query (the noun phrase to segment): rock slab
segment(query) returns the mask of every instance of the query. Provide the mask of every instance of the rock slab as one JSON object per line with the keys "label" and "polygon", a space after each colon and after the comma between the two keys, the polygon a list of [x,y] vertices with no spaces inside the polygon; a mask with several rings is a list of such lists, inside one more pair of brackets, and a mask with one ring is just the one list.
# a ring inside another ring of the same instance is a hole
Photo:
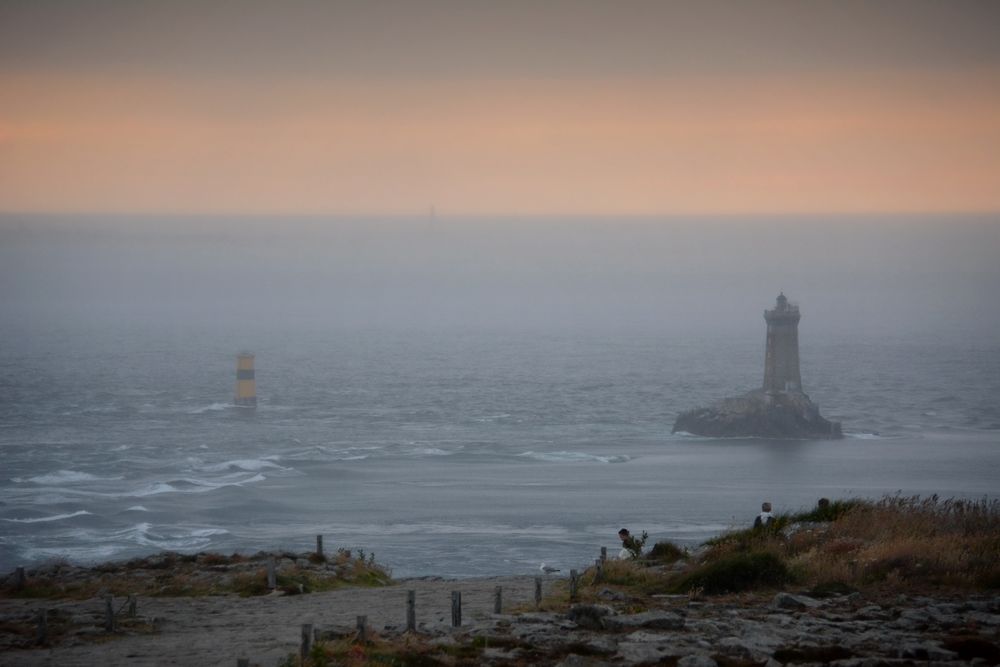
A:
{"label": "rock slab", "polygon": [[754,437],[808,439],[837,439],[842,437],[841,424],[827,420],[821,416],[818,406],[812,402],[806,394],[800,391],[766,392],[761,388],[736,397],[726,398],[711,406],[698,408],[681,413],[674,422],[673,433],[682,432],[711,437]]}

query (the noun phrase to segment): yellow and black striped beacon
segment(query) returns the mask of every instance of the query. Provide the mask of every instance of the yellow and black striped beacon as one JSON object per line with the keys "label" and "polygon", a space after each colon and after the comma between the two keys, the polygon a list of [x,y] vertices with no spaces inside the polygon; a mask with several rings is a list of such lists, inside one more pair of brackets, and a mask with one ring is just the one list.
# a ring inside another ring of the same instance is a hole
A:
{"label": "yellow and black striped beacon", "polygon": [[239,407],[250,408],[255,408],[257,404],[255,380],[254,362],[255,356],[249,353],[239,353],[237,359],[237,377],[235,401],[235,405]]}

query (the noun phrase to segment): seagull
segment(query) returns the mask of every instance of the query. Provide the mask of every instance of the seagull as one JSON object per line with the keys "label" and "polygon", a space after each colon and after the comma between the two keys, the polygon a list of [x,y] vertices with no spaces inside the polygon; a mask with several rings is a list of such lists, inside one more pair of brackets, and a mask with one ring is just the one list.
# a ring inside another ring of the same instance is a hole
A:
{"label": "seagull", "polygon": [[539,570],[546,574],[550,574],[561,571],[560,569],[549,566],[548,567],[543,561],[540,566]]}

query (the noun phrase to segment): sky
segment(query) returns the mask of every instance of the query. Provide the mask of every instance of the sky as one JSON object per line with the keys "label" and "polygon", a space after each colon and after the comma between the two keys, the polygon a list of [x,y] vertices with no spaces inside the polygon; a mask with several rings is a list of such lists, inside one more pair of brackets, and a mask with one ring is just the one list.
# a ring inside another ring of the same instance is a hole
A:
{"label": "sky", "polygon": [[423,215],[433,208],[441,216],[983,213],[1000,211],[1000,4],[993,1],[646,2],[429,0],[342,2],[3,0],[0,4],[0,211],[24,213]]}

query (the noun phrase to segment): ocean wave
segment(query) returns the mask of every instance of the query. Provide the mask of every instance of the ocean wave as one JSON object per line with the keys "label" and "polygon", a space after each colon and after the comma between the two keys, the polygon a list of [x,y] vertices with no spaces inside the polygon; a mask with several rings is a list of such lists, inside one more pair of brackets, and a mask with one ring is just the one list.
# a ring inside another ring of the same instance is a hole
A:
{"label": "ocean wave", "polygon": [[423,447],[412,450],[409,454],[416,456],[447,456],[455,453],[455,452],[443,450],[435,447]]}
{"label": "ocean wave", "polygon": [[543,539],[547,537],[564,537],[570,533],[565,527],[540,525],[523,527],[496,524],[462,525],[439,523],[399,523],[386,525],[366,524],[362,525],[344,524],[333,525],[324,528],[328,534],[342,534],[354,536],[456,535],[507,536],[514,538],[529,537],[536,539]]}
{"label": "ocean wave", "polygon": [[25,479],[21,478],[16,478],[12,481],[19,482],[25,481],[37,484],[48,485],[70,484],[79,482],[96,481],[108,478],[100,478],[94,475],[87,473],[70,470],[60,470],[55,472],[36,476]]}
{"label": "ocean wave", "polygon": [[[370,457],[372,452],[383,449],[382,447],[351,447],[340,449],[317,445],[305,449],[281,454],[262,457],[262,461],[272,462],[277,461],[294,461],[298,462],[309,461],[320,461],[324,462],[364,460]],[[283,468],[274,464],[282,470],[292,470],[292,468]]]}
{"label": "ocean wave", "polygon": [[208,472],[217,472],[237,470],[255,472],[266,469],[289,470],[266,458],[261,459],[240,459],[227,461],[215,464],[200,466],[199,469]]}
{"label": "ocean wave", "polygon": [[188,414],[203,414],[207,412],[221,411],[235,406],[230,403],[213,403],[209,405],[194,409],[188,411]]}
{"label": "ocean wave", "polygon": [[[673,536],[692,535],[696,536],[707,535],[716,535],[731,529],[732,524],[712,523],[698,524],[694,523],[688,524],[675,523],[657,524],[645,524],[641,527],[651,535],[651,545],[655,536]],[[592,531],[598,534],[607,534],[606,527],[596,527],[588,526],[588,532]]]}
{"label": "ocean wave", "polygon": [[849,432],[844,434],[845,437],[851,439],[872,440],[876,440],[885,439],[885,437],[877,433],[855,432],[853,433]]}
{"label": "ocean wave", "polygon": [[149,510],[145,507],[141,505],[135,505],[126,509],[125,511],[129,511],[148,512]]}
{"label": "ocean wave", "polygon": [[3,519],[3,521],[14,523],[20,523],[27,524],[57,521],[84,515],[91,515],[92,513],[84,510],[80,510],[72,513],[56,515],[47,517],[42,517],[22,519]]}
{"label": "ocean wave", "polygon": [[211,542],[211,536],[229,534],[227,530],[220,528],[208,527],[173,530],[169,533],[155,531],[152,523],[143,522],[114,531],[110,534],[111,539],[127,542],[131,542],[144,546],[151,546],[158,549],[177,550],[203,547]]}
{"label": "ocean wave", "polygon": [[22,556],[25,560],[39,562],[53,558],[64,559],[76,562],[91,562],[104,561],[114,557],[126,549],[125,545],[112,544],[105,542],[100,542],[84,546],[76,545],[72,547],[25,547],[22,551]]}
{"label": "ocean wave", "polygon": [[185,478],[151,484],[137,490],[122,494],[118,497],[145,497],[170,493],[203,493],[229,486],[239,486],[264,481],[266,477],[259,473],[249,478],[232,481],[223,481],[215,482],[190,478]]}
{"label": "ocean wave", "polygon": [[539,452],[529,451],[519,454],[518,456],[546,462],[556,463],[579,462],[614,463],[624,463],[632,460],[632,457],[625,455],[614,455],[608,456],[596,455],[579,452],[566,451],[550,452]]}
{"label": "ocean wave", "polygon": [[475,418],[475,421],[482,423],[486,423],[493,422],[504,419],[510,418],[512,415],[508,413],[500,413],[502,414],[490,415]]}

